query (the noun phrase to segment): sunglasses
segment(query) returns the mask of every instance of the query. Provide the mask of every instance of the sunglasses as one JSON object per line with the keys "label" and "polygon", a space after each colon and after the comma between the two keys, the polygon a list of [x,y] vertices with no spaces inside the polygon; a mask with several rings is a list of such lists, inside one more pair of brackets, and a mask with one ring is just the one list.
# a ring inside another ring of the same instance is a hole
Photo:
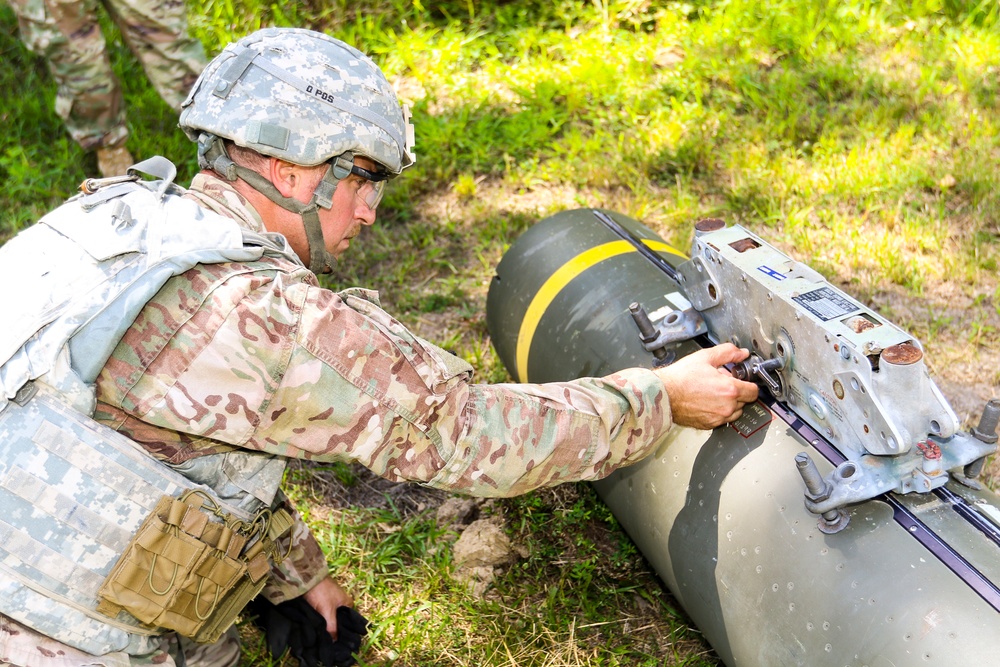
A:
{"label": "sunglasses", "polygon": [[353,164],[351,168],[351,173],[360,177],[366,180],[359,188],[356,194],[371,210],[375,210],[384,195],[386,185],[389,174],[382,172],[373,172]]}

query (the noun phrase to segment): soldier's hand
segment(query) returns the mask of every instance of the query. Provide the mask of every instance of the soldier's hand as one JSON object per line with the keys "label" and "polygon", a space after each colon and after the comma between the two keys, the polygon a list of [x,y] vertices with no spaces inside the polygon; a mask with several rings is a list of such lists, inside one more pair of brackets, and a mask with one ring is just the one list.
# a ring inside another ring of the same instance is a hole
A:
{"label": "soldier's hand", "polygon": [[338,584],[332,578],[328,576],[303,595],[304,599],[321,615],[326,619],[326,629],[335,641],[338,637],[338,621],[336,612],[341,606],[353,607],[353,598]]}
{"label": "soldier's hand", "polygon": [[261,595],[248,605],[246,612],[254,615],[254,623],[265,632],[269,652],[277,661],[287,650],[300,662],[301,667],[349,667],[356,664],[354,655],[360,648],[368,626],[367,620],[353,608],[342,606],[335,611],[338,628],[338,637],[336,642],[327,630],[327,621],[303,596],[274,605]]}
{"label": "soldier's hand", "polygon": [[669,398],[674,423],[701,429],[711,429],[739,418],[742,413],[743,406],[757,400],[758,388],[754,383],[737,380],[722,366],[744,360],[749,356],[749,352],[730,343],[726,343],[699,351],[682,358],[670,365],[655,370],[665,387]]}

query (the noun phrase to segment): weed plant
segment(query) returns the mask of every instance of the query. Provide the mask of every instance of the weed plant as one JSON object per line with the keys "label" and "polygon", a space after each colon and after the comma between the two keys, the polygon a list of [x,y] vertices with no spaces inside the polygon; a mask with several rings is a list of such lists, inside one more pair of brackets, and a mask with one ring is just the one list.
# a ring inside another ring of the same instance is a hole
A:
{"label": "weed plant", "polygon": [[[416,113],[418,163],[390,186],[377,226],[368,230],[325,283],[334,288],[361,285],[378,288],[386,307],[419,333],[469,359],[484,382],[509,379],[490,345],[482,311],[493,266],[518,234],[546,215],[571,207],[602,206],[639,218],[680,249],[689,247],[692,221],[710,216],[742,223],[913,331],[924,342],[934,375],[965,420],[1000,386],[997,344],[1000,325],[1000,177],[1000,20],[997,3],[961,0],[734,0],[455,1],[432,3],[409,0],[266,2],[258,0],[188,0],[192,29],[212,55],[233,38],[267,25],[308,27],[330,33],[373,55]],[[390,508],[350,507],[321,511],[303,489],[296,497],[327,549],[333,573],[347,580],[375,625],[363,665],[715,665],[717,661],[588,487],[573,486],[488,505],[526,555],[505,571],[485,598],[476,598],[452,580],[449,541],[428,512],[403,514]],[[96,164],[68,138],[51,109],[55,91],[44,65],[19,44],[12,12],[0,5],[0,121],[0,242],[67,197]],[[183,183],[195,172],[193,150],[110,25],[105,25],[114,66],[124,83],[134,155],[165,154],[178,164]],[[247,664],[272,664],[248,629]],[[348,469],[340,469],[339,484],[360,484]]]}

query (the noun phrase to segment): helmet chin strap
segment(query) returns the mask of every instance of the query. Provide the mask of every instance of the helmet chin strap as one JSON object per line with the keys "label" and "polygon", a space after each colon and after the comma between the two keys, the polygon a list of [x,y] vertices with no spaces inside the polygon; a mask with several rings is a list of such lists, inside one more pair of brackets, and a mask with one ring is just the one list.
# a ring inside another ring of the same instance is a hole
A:
{"label": "helmet chin strap", "polygon": [[329,210],[333,204],[333,194],[339,181],[351,173],[353,155],[349,153],[338,156],[316,188],[310,201],[306,203],[283,196],[273,184],[257,172],[237,164],[228,156],[222,140],[211,134],[201,134],[198,143],[199,166],[203,169],[210,169],[229,181],[243,180],[266,198],[280,207],[301,216],[309,248],[309,269],[317,274],[331,272],[336,258],[327,250],[318,211],[320,207]]}

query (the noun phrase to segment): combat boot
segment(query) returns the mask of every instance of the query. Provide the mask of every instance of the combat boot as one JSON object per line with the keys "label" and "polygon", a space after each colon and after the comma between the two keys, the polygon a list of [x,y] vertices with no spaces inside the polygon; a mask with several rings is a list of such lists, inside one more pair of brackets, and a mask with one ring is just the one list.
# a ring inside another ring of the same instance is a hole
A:
{"label": "combat boot", "polygon": [[123,143],[119,145],[111,147],[100,147],[96,151],[98,166],[101,176],[105,178],[113,176],[125,175],[127,169],[134,164],[133,157]]}

